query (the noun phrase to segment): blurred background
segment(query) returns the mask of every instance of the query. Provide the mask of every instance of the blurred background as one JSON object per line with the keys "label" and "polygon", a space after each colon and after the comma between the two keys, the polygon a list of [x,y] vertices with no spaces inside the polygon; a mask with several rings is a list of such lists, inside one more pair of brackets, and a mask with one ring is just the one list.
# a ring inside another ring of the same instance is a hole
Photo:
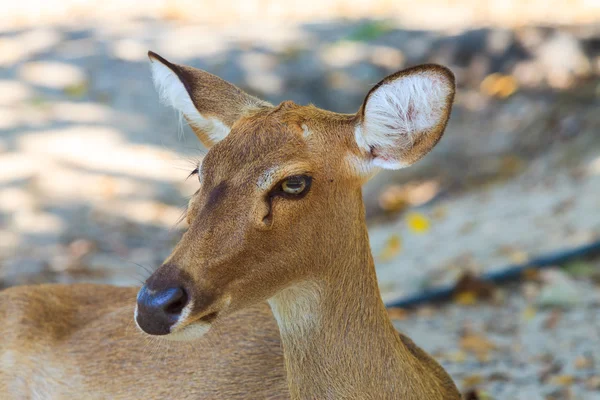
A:
{"label": "blurred background", "polygon": [[160,105],[151,81],[146,54],[149,48],[172,61],[205,69],[273,103],[288,99],[340,112],[356,112],[369,88],[390,73],[414,64],[434,62],[449,66],[457,76],[458,90],[452,117],[443,140],[427,158],[410,169],[382,173],[366,186],[364,195],[382,295],[391,304],[439,287],[452,288],[445,301],[389,309],[395,325],[442,362],[469,399],[600,399],[600,258],[586,253],[584,258],[542,262],[543,269],[529,268],[505,285],[476,278],[543,255],[596,243],[600,238],[600,0],[371,0],[293,1],[107,0],[2,0],[0,18],[0,286],[45,282],[104,282],[121,285],[139,285],[157,265],[166,257],[186,226],[179,222],[188,197],[197,189],[195,180],[184,180],[202,154],[200,144],[172,110]]}

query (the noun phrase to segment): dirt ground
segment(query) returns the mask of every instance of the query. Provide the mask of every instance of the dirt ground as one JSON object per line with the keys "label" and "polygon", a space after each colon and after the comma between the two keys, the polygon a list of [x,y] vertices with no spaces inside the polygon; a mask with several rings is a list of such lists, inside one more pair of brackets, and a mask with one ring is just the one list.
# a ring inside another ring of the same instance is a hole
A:
{"label": "dirt ground", "polygon": [[[0,285],[5,286],[42,282],[106,282],[121,285],[138,285],[148,275],[138,264],[152,268],[161,264],[186,226],[177,223],[195,183],[185,179],[202,153],[196,139],[171,110],[159,104],[150,77],[145,51],[151,49],[173,61],[206,69],[273,103],[288,99],[341,112],[355,112],[369,88],[387,74],[417,63],[440,62],[455,71],[459,86],[453,116],[442,142],[422,163],[404,171],[382,173],[366,186],[364,194],[382,294],[386,302],[439,285],[454,283],[468,272],[490,272],[547,252],[574,247],[600,239],[600,77],[600,25],[585,19],[563,27],[539,26],[528,20],[516,28],[500,23],[488,28],[472,24],[459,29],[429,29],[425,23],[409,28],[397,20],[341,19],[215,25],[153,15],[133,15],[110,25],[100,19],[55,17],[33,23],[2,20],[0,36]],[[466,292],[441,305],[389,310],[397,326],[442,362],[462,389],[481,399],[600,399],[600,261],[591,258],[554,266],[510,285],[486,288],[486,296]]]}

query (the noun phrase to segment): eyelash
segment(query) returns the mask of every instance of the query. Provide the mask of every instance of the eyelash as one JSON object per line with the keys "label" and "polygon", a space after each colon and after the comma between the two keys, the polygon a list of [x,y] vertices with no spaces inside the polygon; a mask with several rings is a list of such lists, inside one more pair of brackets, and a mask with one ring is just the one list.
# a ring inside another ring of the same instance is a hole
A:
{"label": "eyelash", "polygon": [[186,179],[189,179],[191,177],[199,174],[199,168],[197,167],[192,171],[191,172]]}

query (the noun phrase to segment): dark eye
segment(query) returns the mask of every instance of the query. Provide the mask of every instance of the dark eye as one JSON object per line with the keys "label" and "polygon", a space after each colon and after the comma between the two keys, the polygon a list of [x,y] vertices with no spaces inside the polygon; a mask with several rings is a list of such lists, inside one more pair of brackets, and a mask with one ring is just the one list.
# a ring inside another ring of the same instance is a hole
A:
{"label": "dark eye", "polygon": [[310,188],[312,178],[308,176],[304,175],[295,175],[287,178],[280,183],[273,194],[276,195],[281,195],[289,197],[297,197],[302,195],[306,193]]}
{"label": "dark eye", "polygon": [[289,178],[282,182],[282,191],[288,194],[297,195],[301,193],[305,190],[307,183],[303,176],[293,177]]}

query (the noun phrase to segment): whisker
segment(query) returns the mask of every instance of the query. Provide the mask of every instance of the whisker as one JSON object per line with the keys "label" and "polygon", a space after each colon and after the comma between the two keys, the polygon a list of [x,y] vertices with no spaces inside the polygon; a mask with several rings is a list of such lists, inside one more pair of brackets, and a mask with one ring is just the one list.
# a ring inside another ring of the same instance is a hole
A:
{"label": "whisker", "polygon": [[188,209],[188,205],[186,204],[186,205],[181,207],[181,211],[182,211],[180,215],[174,223],[169,230],[169,233],[174,233],[179,225],[180,224],[184,221],[187,215]]}

